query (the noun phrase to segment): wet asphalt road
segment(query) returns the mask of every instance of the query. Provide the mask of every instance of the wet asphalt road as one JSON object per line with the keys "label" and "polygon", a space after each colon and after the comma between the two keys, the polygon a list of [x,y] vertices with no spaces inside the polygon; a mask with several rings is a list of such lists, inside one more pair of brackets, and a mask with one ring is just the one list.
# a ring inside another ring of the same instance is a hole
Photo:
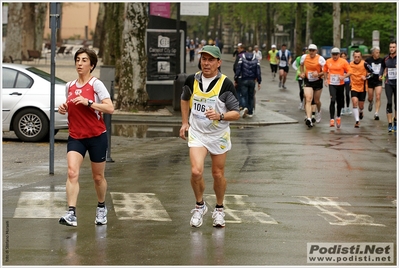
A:
{"label": "wet asphalt road", "polygon": [[[258,112],[264,110],[273,111],[298,121],[297,123],[256,126],[236,124],[232,126],[233,147],[227,158],[226,171],[228,186],[225,199],[226,213],[226,229],[213,228],[210,211],[206,216],[202,227],[192,229],[189,225],[194,199],[189,181],[190,169],[187,144],[172,130],[170,134],[150,135],[143,138],[112,135],[112,163],[107,163],[106,176],[108,183],[107,203],[108,209],[108,225],[94,226],[96,199],[89,166],[89,159],[85,159],[80,176],[80,192],[78,202],[78,228],[68,227],[56,223],[65,210],[66,144],[67,133],[62,131],[56,135],[55,150],[55,175],[48,175],[48,143],[21,143],[10,133],[4,134],[2,146],[3,194],[3,265],[93,265],[100,266],[123,265],[256,265],[269,266],[292,265],[308,265],[306,247],[308,242],[331,243],[394,243],[396,253],[397,185],[396,134],[387,134],[386,119],[382,115],[380,121],[375,121],[367,110],[360,129],[353,128],[353,116],[344,116],[341,130],[330,128],[328,124],[328,92],[326,87],[322,95],[323,121],[311,130],[303,124],[303,112],[298,110],[298,90],[291,73],[285,91],[278,89],[276,81],[270,81],[268,68],[263,68],[264,83],[257,95]],[[214,206],[209,157],[205,166],[206,202],[211,210]],[[129,130],[138,132],[148,132],[148,125],[131,125]],[[227,61],[222,69],[229,75],[232,63]],[[383,94],[382,112],[386,102]],[[396,255],[392,264],[397,264]]]}

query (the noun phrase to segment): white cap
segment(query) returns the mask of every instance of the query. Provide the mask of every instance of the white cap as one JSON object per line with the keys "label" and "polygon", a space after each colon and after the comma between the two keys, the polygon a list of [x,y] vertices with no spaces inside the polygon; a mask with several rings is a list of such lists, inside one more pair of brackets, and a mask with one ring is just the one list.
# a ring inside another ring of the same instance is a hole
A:
{"label": "white cap", "polygon": [[242,45],[242,43],[238,43],[237,46],[237,47],[241,47]]}
{"label": "white cap", "polygon": [[340,49],[336,47],[334,47],[331,51],[331,53],[340,53]]}
{"label": "white cap", "polygon": [[272,48],[276,48],[276,45],[273,44],[271,47]]}
{"label": "white cap", "polygon": [[313,49],[317,50],[317,46],[315,44],[311,44],[308,46],[308,50]]}

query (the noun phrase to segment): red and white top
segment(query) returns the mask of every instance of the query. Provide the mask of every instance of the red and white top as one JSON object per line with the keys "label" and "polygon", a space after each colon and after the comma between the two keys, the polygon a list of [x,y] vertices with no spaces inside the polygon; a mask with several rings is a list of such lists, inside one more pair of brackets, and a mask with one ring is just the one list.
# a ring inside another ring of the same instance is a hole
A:
{"label": "red and white top", "polygon": [[66,89],[68,109],[68,116],[69,134],[72,138],[77,139],[89,138],[98,136],[105,132],[106,132],[106,127],[102,117],[102,113],[82,104],[75,104],[71,101],[79,95],[91,100],[100,104],[103,99],[110,98],[110,94],[103,83],[93,76],[85,85],[79,85],[76,80],[68,82],[66,85]]}

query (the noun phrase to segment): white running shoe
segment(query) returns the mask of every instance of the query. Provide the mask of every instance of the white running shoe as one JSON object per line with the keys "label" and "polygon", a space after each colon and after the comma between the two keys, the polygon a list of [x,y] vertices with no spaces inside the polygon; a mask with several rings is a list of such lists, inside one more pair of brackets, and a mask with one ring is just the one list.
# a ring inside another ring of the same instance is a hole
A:
{"label": "white running shoe", "polygon": [[352,113],[352,112],[348,106],[346,109],[346,113],[347,115],[351,115]]}
{"label": "white running shoe", "polygon": [[222,208],[215,208],[212,214],[213,222],[213,226],[216,227],[225,227],[225,222],[224,218],[225,216],[224,209]]}
{"label": "white running shoe", "polygon": [[74,213],[73,211],[68,211],[65,216],[64,216],[59,219],[59,223],[64,225],[76,227],[77,225],[77,218]]}
{"label": "white running shoe", "polygon": [[193,213],[193,216],[191,217],[190,224],[193,227],[197,227],[197,228],[201,226],[203,222],[203,215],[205,215],[207,213],[208,209],[205,202],[204,201],[204,205],[200,206],[196,205],[194,209],[190,212]]}
{"label": "white running shoe", "polygon": [[345,108],[341,108],[341,115],[346,115],[346,109]]}
{"label": "white running shoe", "polygon": [[105,225],[107,222],[107,208],[105,207],[97,207],[96,212],[95,224],[98,225]]}

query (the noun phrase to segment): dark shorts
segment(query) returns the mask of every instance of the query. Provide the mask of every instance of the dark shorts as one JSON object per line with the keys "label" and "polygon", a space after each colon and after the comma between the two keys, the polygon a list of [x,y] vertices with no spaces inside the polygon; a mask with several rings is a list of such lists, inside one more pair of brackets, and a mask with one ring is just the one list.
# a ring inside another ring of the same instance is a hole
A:
{"label": "dark shorts", "polygon": [[288,66],[282,67],[279,66],[279,70],[284,70],[285,73],[288,73],[289,71],[289,67]]}
{"label": "dark shorts", "polygon": [[372,88],[374,89],[375,87],[382,86],[382,82],[383,81],[374,79],[370,79],[366,82],[368,83],[368,88]]}
{"label": "dark shorts", "polygon": [[360,92],[356,92],[358,91],[351,90],[351,98],[353,97],[357,97],[359,101],[364,102],[366,97],[366,91]]}
{"label": "dark shorts", "polygon": [[105,132],[100,135],[96,137],[87,138],[81,139],[75,139],[69,136],[68,135],[67,152],[71,151],[75,151],[80,153],[84,158],[87,150],[89,152],[90,160],[94,162],[98,163],[106,161],[106,155],[108,144],[108,140],[107,133]]}
{"label": "dark shorts", "polygon": [[323,81],[322,79],[318,79],[320,80],[310,82],[306,77],[304,80],[304,87],[310,87],[314,89],[312,90],[321,90],[323,87]]}

